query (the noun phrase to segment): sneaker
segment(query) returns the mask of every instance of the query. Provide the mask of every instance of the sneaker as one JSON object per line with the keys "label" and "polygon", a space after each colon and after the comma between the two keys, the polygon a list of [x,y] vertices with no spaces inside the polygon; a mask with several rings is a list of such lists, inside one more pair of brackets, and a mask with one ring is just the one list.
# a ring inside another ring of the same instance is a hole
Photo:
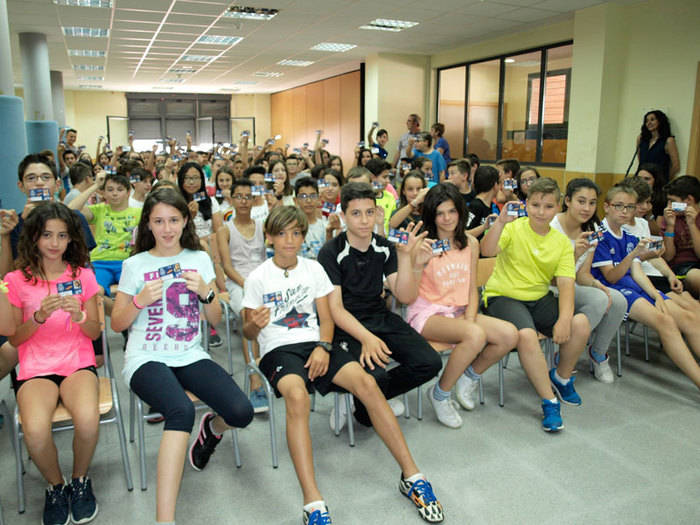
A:
{"label": "sneaker", "polygon": [[614,382],[614,375],[609,363],[609,357],[606,353],[605,359],[601,362],[596,361],[591,354],[589,349],[589,354],[594,377],[599,381],[605,383],[609,384]]}
{"label": "sneaker", "polygon": [[252,405],[255,414],[262,413],[269,411],[269,406],[267,398],[263,387],[259,387],[258,389],[251,391],[250,396],[250,401]]}
{"label": "sneaker", "polygon": [[91,485],[91,481],[86,475],[81,482],[80,478],[72,478],[70,489],[70,507],[71,519],[74,524],[88,523],[94,519],[98,512],[98,505],[94,496]]}
{"label": "sneaker", "polygon": [[70,521],[69,501],[70,495],[70,487],[62,483],[62,484],[51,486],[46,490],[45,503],[42,521],[43,525],[67,525]]}
{"label": "sneaker", "polygon": [[435,399],[434,394],[435,384],[427,390],[427,395],[432,405],[437,417],[438,421],[444,425],[451,428],[459,428],[462,426],[463,422],[461,417],[457,411],[451,398],[440,401]]}
{"label": "sneaker", "polygon": [[[345,401],[341,398],[339,402],[339,427],[338,432],[342,431],[347,421],[347,409]],[[335,404],[331,409],[329,421],[331,430],[334,432],[336,431],[335,426]],[[354,400],[351,396],[351,411],[355,412]]]}
{"label": "sneaker", "polygon": [[387,400],[395,416],[399,417],[404,414],[405,410],[405,405],[399,397],[397,397]]}
{"label": "sneaker", "polygon": [[461,374],[456,384],[456,388],[455,392],[456,398],[460,405],[466,410],[470,411],[474,409],[476,405],[476,394],[479,384],[479,380],[474,380],[463,374]]}
{"label": "sneaker", "polygon": [[560,414],[560,403],[547,400],[543,400],[542,403],[543,414],[542,425],[543,429],[547,432],[557,432],[564,428],[563,421]]}
{"label": "sneaker", "polygon": [[220,336],[212,329],[209,336],[209,346],[210,348],[214,348],[222,346],[223,342]]}
{"label": "sneaker", "polygon": [[323,509],[315,509],[310,513],[304,509],[303,513],[303,525],[331,525],[332,523],[327,507]]}
{"label": "sneaker", "polygon": [[571,375],[569,382],[565,385],[556,380],[555,375],[556,368],[552,368],[549,373],[551,383],[554,391],[563,403],[570,405],[580,406],[582,402],[580,397],[574,389],[575,376]]}
{"label": "sneaker", "polygon": [[209,412],[202,417],[199,430],[197,437],[192,444],[189,450],[189,457],[190,463],[195,470],[200,471],[204,469],[215,449],[222,439],[222,436],[215,436],[210,429],[210,423],[216,416],[213,412]]}
{"label": "sneaker", "polygon": [[412,483],[406,480],[402,476],[400,480],[399,487],[400,492],[411,500],[416,506],[419,513],[424,520],[433,523],[443,522],[444,518],[442,506],[435,496],[433,492],[431,484],[425,479],[420,479]]}
{"label": "sneaker", "polygon": [[[161,416],[150,418],[146,420],[148,424],[157,424],[162,422],[166,419],[161,415]],[[148,415],[153,414],[157,413],[157,412],[154,408],[150,407],[148,411]]]}

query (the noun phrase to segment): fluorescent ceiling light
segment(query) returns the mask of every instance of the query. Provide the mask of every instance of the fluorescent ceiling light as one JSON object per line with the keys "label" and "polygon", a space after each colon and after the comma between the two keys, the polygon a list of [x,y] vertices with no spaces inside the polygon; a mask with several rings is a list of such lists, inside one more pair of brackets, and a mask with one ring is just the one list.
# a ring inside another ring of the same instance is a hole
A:
{"label": "fluorescent ceiling light", "polygon": [[377,30],[393,32],[400,32],[401,30],[400,28],[386,27],[377,26],[373,25],[363,25],[358,27],[360,28],[358,29],[371,30]]}
{"label": "fluorescent ceiling light", "polygon": [[160,80],[160,82],[171,83],[181,83],[185,82],[185,79],[183,78],[167,78]]}
{"label": "fluorescent ceiling light", "polygon": [[112,8],[112,0],[53,0],[54,5],[67,6],[83,7],[106,8]]}
{"label": "fluorescent ceiling light", "polygon": [[505,61],[505,63],[514,63],[515,61],[515,59],[511,58],[506,58]]}
{"label": "fluorescent ceiling light", "polygon": [[102,85],[92,84],[80,84],[79,86],[80,88],[91,89],[102,89],[103,86]]}
{"label": "fluorescent ceiling light", "polygon": [[232,5],[224,13],[224,17],[264,21],[269,20],[276,16],[280,12],[276,9],[266,8],[257,8]]}
{"label": "fluorescent ceiling light", "polygon": [[69,49],[69,55],[72,56],[90,57],[99,58],[105,57],[106,51],[95,50],[73,49]]}
{"label": "fluorescent ceiling light", "polygon": [[186,61],[201,62],[208,62],[216,58],[216,56],[204,55],[188,55],[190,54],[182,56],[182,60]]}
{"label": "fluorescent ceiling light", "polygon": [[80,75],[79,80],[84,81],[98,81],[100,82],[104,80],[104,76],[81,76]]}
{"label": "fluorescent ceiling light", "polygon": [[240,85],[253,85],[257,84],[257,81],[243,80],[238,80],[240,81],[236,81],[235,84]]}
{"label": "fluorescent ceiling light", "polygon": [[234,45],[241,41],[244,37],[232,36],[210,35],[203,35],[198,38],[197,43],[203,44],[226,45]]}
{"label": "fluorescent ceiling light", "polygon": [[316,45],[309,49],[318,51],[341,52],[345,52],[358,46],[352,44],[334,43],[328,42],[324,42]]}
{"label": "fluorescent ceiling light", "polygon": [[371,26],[375,26],[375,28],[396,28],[400,30],[405,29],[411,28],[419,24],[418,22],[407,21],[388,19],[375,19],[368,24]]}
{"label": "fluorescent ceiling light", "polygon": [[109,36],[109,29],[103,28],[91,28],[87,27],[67,26],[62,27],[62,31],[65,36],[77,37],[81,37],[104,38]]}
{"label": "fluorescent ceiling light", "polygon": [[182,74],[191,74],[195,72],[195,69],[192,67],[175,67],[169,69],[170,74],[171,73]]}
{"label": "fluorescent ceiling light", "polygon": [[278,65],[289,66],[302,67],[306,67],[314,63],[314,61],[297,60],[289,59],[285,59],[278,62],[277,63]]}
{"label": "fluorescent ceiling light", "polygon": [[102,71],[104,70],[104,66],[100,65],[78,64],[73,66],[73,68],[77,71]]}
{"label": "fluorescent ceiling light", "polygon": [[159,91],[164,90],[171,90],[174,88],[171,86],[155,86],[151,88],[151,89]]}
{"label": "fluorescent ceiling light", "polygon": [[254,73],[254,76],[264,78],[275,78],[283,76],[283,73],[279,72],[267,72],[259,71]]}

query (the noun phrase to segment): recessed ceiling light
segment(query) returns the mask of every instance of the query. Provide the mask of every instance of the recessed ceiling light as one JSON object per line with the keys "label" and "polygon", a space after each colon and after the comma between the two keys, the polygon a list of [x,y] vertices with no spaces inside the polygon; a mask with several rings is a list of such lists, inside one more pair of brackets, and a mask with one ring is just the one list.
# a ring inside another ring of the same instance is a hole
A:
{"label": "recessed ceiling light", "polygon": [[66,6],[87,7],[104,8],[112,8],[112,0],[52,0],[55,5]]}
{"label": "recessed ceiling light", "polygon": [[163,78],[165,79],[161,79],[160,82],[169,83],[173,83],[173,84],[177,83],[181,83],[185,82],[185,79],[183,78]]}
{"label": "recessed ceiling light", "polygon": [[285,59],[278,62],[277,63],[278,65],[289,66],[302,67],[306,67],[314,63],[314,61],[297,60],[289,59]]}
{"label": "recessed ceiling light", "polygon": [[106,51],[95,50],[73,49],[69,49],[69,55],[72,56],[90,57],[94,57],[98,58],[105,57]]}
{"label": "recessed ceiling light", "polygon": [[369,30],[376,30],[394,32],[400,32],[401,30],[400,28],[386,27],[377,26],[373,25],[363,25],[358,27],[360,28],[358,29]]}
{"label": "recessed ceiling light", "polygon": [[505,63],[514,63],[515,61],[515,59],[511,58],[506,58],[505,61]]}
{"label": "recessed ceiling light", "polygon": [[324,42],[316,45],[309,49],[318,51],[341,52],[345,52],[358,46],[352,44],[334,43],[328,42]]}
{"label": "recessed ceiling light", "polygon": [[240,88],[231,87],[229,88],[220,88],[219,91],[230,92],[240,91]]}
{"label": "recessed ceiling light", "polygon": [[361,26],[362,29],[373,29],[391,31],[402,31],[400,30],[411,28],[419,24],[418,22],[404,21],[400,20],[386,19],[375,19],[365,26]]}
{"label": "recessed ceiling light", "polygon": [[203,35],[198,38],[197,43],[203,44],[226,45],[234,45],[241,41],[244,37],[232,36],[208,35]]}
{"label": "recessed ceiling light", "polygon": [[180,74],[191,74],[195,72],[195,69],[192,67],[175,67],[169,69],[170,74],[171,73]]}
{"label": "recessed ceiling light", "polygon": [[79,80],[84,81],[98,81],[100,82],[104,80],[104,76],[81,76],[80,75]]}
{"label": "recessed ceiling light", "polygon": [[102,85],[92,84],[80,84],[79,86],[80,88],[89,89],[102,89],[103,86]]}
{"label": "recessed ceiling light", "polygon": [[254,73],[254,76],[264,78],[275,78],[283,76],[283,73],[279,72],[267,72],[259,71]]}
{"label": "recessed ceiling light", "polygon": [[62,31],[65,36],[77,37],[81,37],[104,38],[109,36],[109,29],[101,28],[94,28],[84,27],[70,26],[66,27],[62,27]]}
{"label": "recessed ceiling light", "polygon": [[72,67],[77,71],[103,71],[105,66],[99,65],[81,64],[77,64]]}
{"label": "recessed ceiling light", "polygon": [[216,56],[204,55],[184,55],[181,59],[185,61],[202,62],[208,62],[216,58]]}
{"label": "recessed ceiling light", "polygon": [[278,14],[279,10],[268,8],[261,8],[247,7],[235,5],[231,5],[224,13],[225,17],[242,19],[257,20],[261,21],[270,20]]}

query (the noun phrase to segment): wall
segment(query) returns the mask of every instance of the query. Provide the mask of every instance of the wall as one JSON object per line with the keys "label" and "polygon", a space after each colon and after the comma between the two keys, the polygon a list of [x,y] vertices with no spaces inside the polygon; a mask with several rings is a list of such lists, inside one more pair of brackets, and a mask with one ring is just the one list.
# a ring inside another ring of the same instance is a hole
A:
{"label": "wall", "polygon": [[[106,116],[127,116],[126,98],[124,92],[96,91],[79,91],[67,90],[64,92],[66,125],[75,128],[78,132],[77,145],[86,145],[88,153],[92,156],[96,153],[97,137],[107,135]],[[118,145],[114,143],[113,148]]]}
{"label": "wall", "polygon": [[266,139],[274,135],[271,129],[270,98],[270,94],[242,94],[238,95],[234,94],[231,98],[231,104],[230,111],[231,117],[255,117],[256,136],[255,141],[256,144],[263,144]]}
{"label": "wall", "polygon": [[313,149],[316,137],[315,130],[322,129],[324,137],[330,140],[326,150],[341,156],[345,170],[352,166],[354,157],[354,149],[361,135],[360,124],[361,93],[360,72],[356,71],[273,94],[270,98],[270,133],[283,135],[277,145],[290,144],[291,148],[299,147],[307,141]]}

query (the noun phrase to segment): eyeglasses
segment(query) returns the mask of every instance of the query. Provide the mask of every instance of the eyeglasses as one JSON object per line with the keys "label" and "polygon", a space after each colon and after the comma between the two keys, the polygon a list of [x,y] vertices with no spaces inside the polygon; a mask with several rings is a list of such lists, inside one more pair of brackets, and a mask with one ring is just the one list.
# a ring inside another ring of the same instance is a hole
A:
{"label": "eyeglasses", "polygon": [[250,194],[235,194],[234,193],[233,198],[239,201],[252,201],[254,198],[254,196]]}
{"label": "eyeglasses", "polygon": [[318,194],[310,194],[303,193],[296,195],[296,198],[302,200],[302,201],[307,200],[314,200],[318,199]]}
{"label": "eyeglasses", "polygon": [[184,178],[184,182],[200,182],[201,180],[202,179],[198,176],[187,176],[185,177]]}
{"label": "eyeglasses", "polygon": [[636,210],[636,204],[629,205],[625,205],[621,203],[614,203],[609,205],[616,210],[616,211],[621,212],[623,211],[632,212]]}
{"label": "eyeglasses", "polygon": [[530,185],[534,183],[537,179],[538,178],[535,177],[531,178],[522,178],[521,181],[521,185]]}
{"label": "eyeglasses", "polygon": [[48,183],[55,179],[53,175],[45,174],[43,174],[38,176],[36,175],[29,175],[24,177],[23,179],[25,183],[29,183],[31,184],[36,182],[40,178],[44,183]]}

